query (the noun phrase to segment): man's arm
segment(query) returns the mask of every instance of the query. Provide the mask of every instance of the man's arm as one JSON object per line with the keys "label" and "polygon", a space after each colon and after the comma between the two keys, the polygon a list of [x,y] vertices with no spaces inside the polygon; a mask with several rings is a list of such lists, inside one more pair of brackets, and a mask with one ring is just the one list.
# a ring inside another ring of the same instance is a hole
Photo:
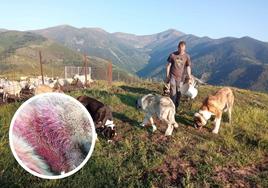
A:
{"label": "man's arm", "polygon": [[170,70],[171,64],[169,61],[166,66],[166,80],[164,81],[169,82],[170,76]]}
{"label": "man's arm", "polygon": [[191,76],[191,59],[189,55],[187,57],[187,69],[186,67],[187,74],[190,80]]}
{"label": "man's arm", "polygon": [[187,56],[186,69],[186,75],[185,82],[188,83],[191,81],[191,60],[189,55]]}
{"label": "man's arm", "polygon": [[191,77],[191,67],[189,66],[188,65],[186,69],[187,75],[190,79]]}
{"label": "man's arm", "polygon": [[172,54],[170,54],[167,59],[166,70],[166,77],[165,81],[167,84],[170,80],[170,71],[171,65],[172,59],[171,61],[172,57]]}
{"label": "man's arm", "polygon": [[170,76],[170,71],[171,63],[168,62],[166,66],[166,77],[169,78]]}

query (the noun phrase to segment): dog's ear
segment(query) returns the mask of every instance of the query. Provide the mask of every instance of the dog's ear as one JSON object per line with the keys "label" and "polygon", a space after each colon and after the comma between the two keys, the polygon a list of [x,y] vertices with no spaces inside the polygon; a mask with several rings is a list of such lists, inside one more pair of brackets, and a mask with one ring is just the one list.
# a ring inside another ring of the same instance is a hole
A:
{"label": "dog's ear", "polygon": [[149,105],[153,102],[154,98],[154,96],[150,96],[146,97],[146,100],[144,100],[148,103],[146,104]]}
{"label": "dog's ear", "polygon": [[86,100],[85,96],[80,96],[76,98],[77,100],[85,106],[87,106],[88,102],[86,102],[85,98]]}
{"label": "dog's ear", "polygon": [[105,121],[104,121],[106,114],[106,109],[104,105],[103,107],[99,108],[96,113],[97,114],[96,119],[97,119],[96,122],[102,122],[104,124],[107,122]]}
{"label": "dog's ear", "polygon": [[76,99],[79,101],[80,101],[82,96],[78,96]]}
{"label": "dog's ear", "polygon": [[99,127],[102,127],[103,125],[102,121],[98,121],[97,123],[96,121],[96,125]]}
{"label": "dog's ear", "polygon": [[104,112],[103,123],[106,124],[107,120],[112,120],[113,116],[112,117],[112,112],[109,106],[105,105],[103,108]]}
{"label": "dog's ear", "polygon": [[106,105],[105,107],[106,111],[106,115],[109,120],[110,117],[111,121],[113,117],[112,113],[112,109],[108,106]]}
{"label": "dog's ear", "polygon": [[155,96],[154,94],[150,94],[143,96],[141,99],[141,104],[140,104],[142,109],[144,109],[151,105],[151,103],[152,103]]}

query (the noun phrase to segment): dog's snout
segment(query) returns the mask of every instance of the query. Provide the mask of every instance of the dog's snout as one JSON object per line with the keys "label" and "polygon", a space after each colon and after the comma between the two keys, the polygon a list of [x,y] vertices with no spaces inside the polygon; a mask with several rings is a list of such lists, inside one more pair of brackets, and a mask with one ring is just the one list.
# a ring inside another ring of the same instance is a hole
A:
{"label": "dog's snout", "polygon": [[195,129],[199,128],[199,126],[195,121],[193,124],[194,128],[197,128]]}
{"label": "dog's snout", "polygon": [[198,120],[194,120],[193,126],[195,127],[193,128],[199,129],[203,126],[202,125]]}

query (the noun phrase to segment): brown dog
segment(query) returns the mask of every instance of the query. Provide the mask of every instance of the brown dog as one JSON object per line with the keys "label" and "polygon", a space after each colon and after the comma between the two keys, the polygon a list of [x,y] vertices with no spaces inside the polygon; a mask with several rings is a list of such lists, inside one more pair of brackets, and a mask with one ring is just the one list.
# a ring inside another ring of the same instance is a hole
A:
{"label": "brown dog", "polygon": [[63,91],[59,88],[52,88],[46,85],[40,85],[36,87],[34,93],[34,95],[37,95],[43,93],[54,92],[63,93]]}
{"label": "brown dog", "polygon": [[101,134],[101,135],[109,140],[112,140],[116,134],[115,130],[115,126],[113,122],[113,118],[112,111],[109,106],[105,105],[101,102],[95,99],[85,95],[77,97],[77,100],[83,104],[91,115],[96,127],[96,130],[99,135]]}
{"label": "brown dog", "polygon": [[194,125],[196,128],[200,128],[205,125],[206,125],[208,120],[210,119],[212,115],[216,115],[215,116],[214,124],[215,126],[212,132],[216,134],[218,133],[220,126],[223,111],[224,112],[228,112],[228,115],[229,123],[231,123],[231,115],[234,101],[234,97],[233,93],[231,89],[227,87],[224,87],[216,92],[214,95],[210,95],[204,100],[199,112],[195,113],[194,118]]}

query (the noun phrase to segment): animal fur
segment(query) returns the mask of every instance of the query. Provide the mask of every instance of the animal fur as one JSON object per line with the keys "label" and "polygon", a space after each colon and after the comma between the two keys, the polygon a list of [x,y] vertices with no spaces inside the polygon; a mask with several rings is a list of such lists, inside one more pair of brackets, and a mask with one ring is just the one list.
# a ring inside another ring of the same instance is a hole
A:
{"label": "animal fur", "polygon": [[8,83],[3,86],[3,102],[7,102],[7,100],[10,95],[15,97],[20,98],[20,92],[22,88],[21,87],[19,83],[20,82],[12,81]]}
{"label": "animal fur", "polygon": [[166,123],[167,123],[168,127],[166,130],[165,135],[171,135],[173,131],[174,127],[178,127],[178,125],[175,120],[175,106],[171,99],[168,97],[150,94],[149,94],[142,97],[137,100],[136,105],[138,109],[142,109],[146,114],[141,126],[143,126],[148,123],[149,120],[150,122],[153,127],[153,129],[156,129],[156,125],[155,127],[152,116],[156,114],[158,118]]}
{"label": "animal fur", "polygon": [[91,115],[93,120],[95,123],[97,132],[103,136],[104,137],[110,140],[116,135],[115,128],[115,124],[114,126],[112,112],[109,106],[105,105],[101,102],[93,98],[86,96],[80,96],[76,98],[78,99],[77,100],[83,104]]}
{"label": "animal fur", "polygon": [[37,95],[43,93],[53,92],[57,92],[62,93],[62,90],[58,88],[59,89],[52,88],[47,85],[40,85],[36,87],[35,90],[34,94]]}
{"label": "animal fur", "polygon": [[13,142],[15,151],[17,155],[23,162],[28,168],[40,174],[47,175],[53,175],[50,171],[49,167],[45,161],[38,155],[36,153],[34,148],[28,143],[27,143],[25,139],[15,134],[13,134]]}
{"label": "animal fur", "polygon": [[[41,96],[43,97],[32,101],[21,110],[16,119],[14,124],[13,133],[14,138],[18,137],[22,138],[34,149],[33,153],[39,157],[49,168],[43,168],[41,162],[35,164],[38,168],[46,170],[46,172],[41,171],[41,173],[48,174],[59,174],[68,172],[74,169],[83,162],[91,146],[92,136],[92,132],[89,120],[85,113],[81,113],[81,107],[74,103],[70,103],[70,101],[55,95],[51,96]],[[33,163],[34,161],[24,156],[29,155],[29,154],[21,152],[20,158],[25,165]],[[32,158],[35,158],[32,153]]]}
{"label": "animal fur", "polygon": [[227,87],[224,87],[216,92],[212,95],[210,95],[204,100],[202,105],[199,110],[199,112],[195,113],[194,118],[194,126],[198,128],[200,128],[205,125],[206,125],[208,120],[210,119],[212,115],[215,115],[214,126],[215,126],[212,132],[216,134],[217,134],[219,130],[223,112],[228,112],[228,115],[229,123],[231,123],[233,105],[234,101],[234,97],[233,93],[231,89]]}

